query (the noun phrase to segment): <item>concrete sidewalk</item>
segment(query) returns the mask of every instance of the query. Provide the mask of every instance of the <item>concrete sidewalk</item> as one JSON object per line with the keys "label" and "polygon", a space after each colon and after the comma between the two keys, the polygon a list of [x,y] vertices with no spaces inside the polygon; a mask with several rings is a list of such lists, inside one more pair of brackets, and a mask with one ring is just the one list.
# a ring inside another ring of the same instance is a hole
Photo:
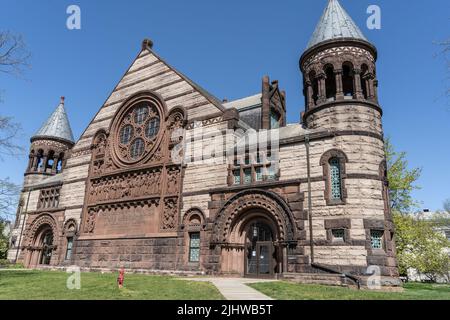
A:
{"label": "concrete sidewalk", "polygon": [[182,278],[182,280],[197,281],[210,282],[215,285],[222,295],[228,300],[273,300],[273,299],[250,287],[246,285],[250,283],[269,282],[278,281],[276,280],[270,280],[238,278]]}

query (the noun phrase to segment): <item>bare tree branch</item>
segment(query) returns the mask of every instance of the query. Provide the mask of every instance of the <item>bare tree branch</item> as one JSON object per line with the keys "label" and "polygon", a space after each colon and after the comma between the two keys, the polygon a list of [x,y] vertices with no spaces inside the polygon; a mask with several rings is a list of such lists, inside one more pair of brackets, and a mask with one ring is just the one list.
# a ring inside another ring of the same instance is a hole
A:
{"label": "bare tree branch", "polygon": [[[22,36],[14,34],[8,31],[0,31],[0,73],[16,76],[22,75],[24,70],[30,67],[28,63],[30,56]],[[15,140],[21,130],[21,126],[10,117],[0,115],[0,160],[3,160],[2,155],[15,156],[21,154],[23,150],[20,146],[16,144]],[[8,178],[4,179],[0,178],[0,218],[13,221],[15,209],[20,191],[20,187],[9,180]]]}
{"label": "bare tree branch", "polygon": [[14,156],[21,155],[23,151],[23,148],[17,145],[14,140],[17,137],[21,130],[20,124],[13,122],[13,119],[9,117],[0,116],[0,160],[3,160],[2,156],[6,155],[9,156]]}
{"label": "bare tree branch", "polygon": [[2,31],[0,34],[0,72],[15,75],[15,76],[22,75],[24,70],[25,69],[30,67],[28,61],[30,57],[30,53],[29,53],[21,35],[12,34],[11,32],[7,31]]}
{"label": "bare tree branch", "polygon": [[5,220],[13,221],[15,216],[15,208],[17,207],[18,199],[18,195],[20,191],[20,187],[13,183],[8,180],[10,179],[0,179],[0,218],[7,219]]}

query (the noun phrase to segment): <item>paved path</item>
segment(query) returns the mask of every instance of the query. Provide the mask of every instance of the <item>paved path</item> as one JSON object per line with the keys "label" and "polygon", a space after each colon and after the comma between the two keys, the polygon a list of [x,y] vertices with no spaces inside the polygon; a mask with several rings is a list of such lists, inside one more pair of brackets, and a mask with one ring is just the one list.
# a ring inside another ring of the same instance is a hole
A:
{"label": "paved path", "polygon": [[228,300],[273,300],[273,299],[250,287],[246,285],[250,283],[265,282],[272,282],[278,280],[263,280],[259,279],[237,278],[183,278],[183,280],[196,281],[203,281],[210,282],[215,285],[222,295]]}

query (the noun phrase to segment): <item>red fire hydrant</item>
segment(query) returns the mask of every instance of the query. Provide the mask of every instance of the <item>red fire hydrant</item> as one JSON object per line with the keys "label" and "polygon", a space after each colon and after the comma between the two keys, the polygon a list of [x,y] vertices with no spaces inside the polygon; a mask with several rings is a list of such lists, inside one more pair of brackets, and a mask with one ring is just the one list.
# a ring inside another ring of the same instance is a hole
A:
{"label": "red fire hydrant", "polygon": [[119,289],[120,288],[124,287],[123,286],[124,278],[125,271],[123,267],[122,267],[120,271],[119,270],[119,275],[117,279]]}

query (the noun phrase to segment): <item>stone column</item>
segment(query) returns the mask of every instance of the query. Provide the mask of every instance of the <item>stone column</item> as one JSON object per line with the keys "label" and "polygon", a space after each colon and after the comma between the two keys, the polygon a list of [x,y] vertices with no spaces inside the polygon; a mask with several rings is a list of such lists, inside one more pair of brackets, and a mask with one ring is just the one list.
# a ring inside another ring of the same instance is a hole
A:
{"label": "stone column", "polygon": [[38,159],[39,155],[37,153],[34,157],[32,167],[32,171],[36,172],[38,169]]}
{"label": "stone column", "polygon": [[378,102],[378,80],[376,79],[374,79],[373,82],[374,99],[375,102]]}
{"label": "stone column", "polygon": [[369,74],[364,78],[366,82],[367,94],[367,99],[373,101],[374,101],[374,95],[373,80],[373,76],[370,74]]}
{"label": "stone column", "polygon": [[56,155],[54,155],[53,159],[53,163],[51,171],[53,174],[57,173],[56,170],[57,172],[58,156]]}
{"label": "stone column", "polygon": [[354,87],[355,91],[354,98],[357,99],[363,99],[364,97],[361,86],[361,70],[357,69],[354,69],[354,77],[353,75],[354,83]]}
{"label": "stone column", "polygon": [[48,155],[46,152],[43,157],[43,160],[42,165],[40,171],[41,172],[45,173],[47,168],[46,169],[48,159]]}
{"label": "stone column", "polygon": [[317,75],[318,87],[318,103],[324,103],[326,100],[326,95],[325,78],[325,74],[323,73],[321,73]]}
{"label": "stone column", "polygon": [[27,172],[29,172],[33,171],[34,168],[35,156],[30,154],[29,156],[29,160],[28,165]]}
{"label": "stone column", "polygon": [[336,100],[343,100],[344,98],[343,87],[342,78],[342,74],[343,70],[342,69],[338,69],[334,71],[336,83]]}
{"label": "stone column", "polygon": [[311,81],[307,80],[305,83],[306,101],[308,110],[314,107],[313,90]]}

